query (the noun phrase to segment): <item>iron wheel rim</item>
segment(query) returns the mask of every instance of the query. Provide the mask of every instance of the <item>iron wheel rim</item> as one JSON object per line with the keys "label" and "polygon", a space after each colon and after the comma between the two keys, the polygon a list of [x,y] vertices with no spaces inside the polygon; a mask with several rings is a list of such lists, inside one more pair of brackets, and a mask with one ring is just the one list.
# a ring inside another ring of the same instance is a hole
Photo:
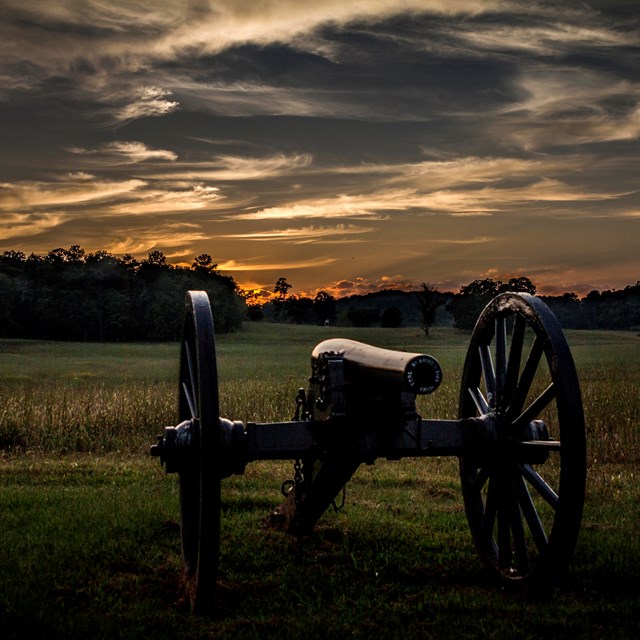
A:
{"label": "iron wheel rim", "polygon": [[[576,544],[581,524],[586,480],[586,449],[583,407],[575,365],[563,333],[554,315],[541,300],[528,294],[506,293],[495,298],[480,315],[473,332],[463,370],[459,409],[459,419],[476,418],[480,415],[496,415],[500,434],[491,454],[466,454],[460,458],[460,473],[466,514],[476,548],[484,565],[496,579],[509,583],[548,584],[556,581],[565,571]],[[542,416],[549,422],[550,437],[559,444],[543,441],[534,443],[549,460],[531,465],[520,450],[534,445],[522,444],[526,439],[516,434]],[[543,391],[536,390],[537,381],[542,381]]]}

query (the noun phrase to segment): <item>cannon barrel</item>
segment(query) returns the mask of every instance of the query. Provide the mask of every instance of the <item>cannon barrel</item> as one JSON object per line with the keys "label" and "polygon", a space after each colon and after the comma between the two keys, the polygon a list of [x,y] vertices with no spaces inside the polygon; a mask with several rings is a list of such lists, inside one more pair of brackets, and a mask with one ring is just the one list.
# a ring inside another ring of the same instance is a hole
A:
{"label": "cannon barrel", "polygon": [[329,356],[342,357],[344,364],[345,381],[348,385],[367,386],[389,386],[418,395],[432,393],[442,382],[442,371],[436,359],[426,354],[412,353],[381,348],[348,339],[335,338],[326,340],[318,344],[312,352],[312,367],[320,358]]}

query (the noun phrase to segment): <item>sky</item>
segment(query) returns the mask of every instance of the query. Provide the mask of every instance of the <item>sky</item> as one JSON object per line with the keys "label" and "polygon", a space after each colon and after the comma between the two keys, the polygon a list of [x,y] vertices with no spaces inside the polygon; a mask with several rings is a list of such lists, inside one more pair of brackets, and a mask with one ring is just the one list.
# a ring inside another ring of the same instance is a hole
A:
{"label": "sky", "polygon": [[298,296],[324,290],[340,296],[390,288],[415,288],[425,281],[445,292],[477,279],[528,276],[543,294],[623,288],[640,280],[640,2],[628,1],[539,2],[532,0],[211,0],[0,0],[0,249],[42,254],[78,243],[88,252],[99,250],[145,258],[150,251],[161,250],[173,264],[188,264],[205,252],[243,288],[269,290],[283,276]]}

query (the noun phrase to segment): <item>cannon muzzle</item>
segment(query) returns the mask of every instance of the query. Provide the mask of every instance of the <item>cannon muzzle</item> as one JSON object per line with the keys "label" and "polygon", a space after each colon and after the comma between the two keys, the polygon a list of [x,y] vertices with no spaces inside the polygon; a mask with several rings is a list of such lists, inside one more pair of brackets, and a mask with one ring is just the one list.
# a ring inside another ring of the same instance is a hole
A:
{"label": "cannon muzzle", "polygon": [[319,359],[329,356],[338,357],[343,360],[345,385],[369,386],[373,388],[390,387],[418,395],[431,393],[437,389],[442,380],[442,371],[436,359],[429,355],[391,350],[373,346],[353,340],[337,338],[323,341],[316,346],[312,353],[312,367]]}

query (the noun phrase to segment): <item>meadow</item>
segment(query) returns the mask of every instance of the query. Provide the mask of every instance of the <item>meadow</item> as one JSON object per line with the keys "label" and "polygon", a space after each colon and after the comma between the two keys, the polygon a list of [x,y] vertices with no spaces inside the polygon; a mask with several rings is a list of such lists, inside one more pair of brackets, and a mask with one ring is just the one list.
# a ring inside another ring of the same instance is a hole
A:
{"label": "meadow", "polygon": [[[383,461],[359,470],[347,487],[345,508],[325,514],[313,535],[302,541],[264,527],[264,518],[281,502],[280,483],[294,474],[291,463],[251,463],[244,475],[224,480],[221,572],[217,609],[210,619],[191,616],[181,597],[177,483],[146,452],[163,425],[175,423],[178,344],[99,344],[0,340],[0,626],[4,638],[284,638],[391,637],[452,638],[635,638],[640,636],[640,428],[640,338],[631,332],[566,332],[580,376],[587,426],[589,474],[583,526],[572,568],[559,587],[536,599],[492,586],[483,574],[466,524],[455,459]],[[292,418],[297,388],[307,385],[311,347],[333,333],[383,346],[430,353],[439,360],[446,375],[437,393],[420,399],[419,410],[424,417],[455,418],[462,364],[470,336],[454,329],[436,328],[427,340],[419,329],[358,329],[246,323],[243,331],[217,337],[222,414],[232,419],[273,422]]]}

